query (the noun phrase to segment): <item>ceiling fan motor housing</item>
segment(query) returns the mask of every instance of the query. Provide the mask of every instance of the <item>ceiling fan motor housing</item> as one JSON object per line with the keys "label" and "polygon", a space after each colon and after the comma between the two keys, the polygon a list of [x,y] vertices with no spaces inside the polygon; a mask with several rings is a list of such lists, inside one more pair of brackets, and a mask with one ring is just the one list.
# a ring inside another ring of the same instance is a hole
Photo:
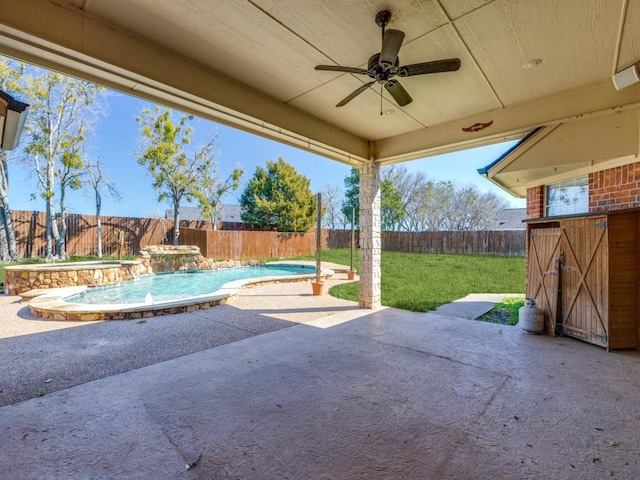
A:
{"label": "ceiling fan motor housing", "polygon": [[388,68],[379,62],[380,53],[378,53],[371,56],[368,61],[368,76],[374,79],[379,83],[384,83],[397,74],[397,71],[399,67],[399,58],[396,58],[395,66]]}
{"label": "ceiling fan motor housing", "polygon": [[382,28],[386,27],[388,25],[391,18],[391,14],[390,12],[385,10],[386,11],[381,11],[376,14],[375,20],[376,24]]}

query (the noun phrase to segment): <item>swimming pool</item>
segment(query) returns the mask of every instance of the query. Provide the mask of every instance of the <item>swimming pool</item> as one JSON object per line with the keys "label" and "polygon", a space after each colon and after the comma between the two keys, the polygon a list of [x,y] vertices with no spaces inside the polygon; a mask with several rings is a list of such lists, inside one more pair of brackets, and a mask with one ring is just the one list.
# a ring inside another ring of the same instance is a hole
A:
{"label": "swimming pool", "polygon": [[117,285],[93,288],[65,298],[66,303],[91,304],[131,304],[142,303],[146,304],[169,301],[209,294],[221,289],[224,285],[232,281],[268,277],[285,277],[295,275],[307,275],[315,273],[315,268],[301,265],[285,265],[267,266],[248,266],[214,270],[208,270],[165,272],[144,276],[137,279],[123,282]]}
{"label": "swimming pool", "polygon": [[[306,280],[312,280],[316,277],[315,268],[308,261],[277,263],[261,266],[239,267],[211,270],[165,272],[145,276],[113,286],[99,287],[75,286],[37,291],[37,295],[29,301],[29,310],[35,315],[47,319],[81,321],[139,319],[153,316],[186,312],[212,307],[236,297],[245,285],[269,282],[282,282]],[[325,278],[334,274],[334,270],[322,269],[321,276]]]}

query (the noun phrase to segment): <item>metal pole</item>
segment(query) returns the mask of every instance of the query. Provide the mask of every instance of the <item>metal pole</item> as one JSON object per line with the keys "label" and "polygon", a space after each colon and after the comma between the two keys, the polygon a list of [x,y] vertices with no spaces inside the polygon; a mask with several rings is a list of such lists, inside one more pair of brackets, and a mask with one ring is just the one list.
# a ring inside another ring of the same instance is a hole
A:
{"label": "metal pole", "polygon": [[353,271],[354,269],[354,253],[355,233],[354,235],[355,227],[354,225],[355,221],[355,208],[352,208],[351,217],[351,239],[350,260],[350,270]]}
{"label": "metal pole", "polygon": [[321,278],[321,228],[322,212],[321,214],[322,206],[322,193],[317,193],[317,215],[316,238],[316,282],[320,284]]}

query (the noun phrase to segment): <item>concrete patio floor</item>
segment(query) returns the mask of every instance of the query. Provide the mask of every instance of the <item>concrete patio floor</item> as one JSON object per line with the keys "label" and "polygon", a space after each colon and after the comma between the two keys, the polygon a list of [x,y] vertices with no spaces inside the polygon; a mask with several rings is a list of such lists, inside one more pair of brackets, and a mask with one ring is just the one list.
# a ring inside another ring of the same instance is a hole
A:
{"label": "concrete patio floor", "polygon": [[[116,479],[337,479],[616,478],[640,478],[640,355],[636,352],[609,352],[576,340],[525,334],[518,328],[467,320],[469,304],[458,317],[455,307],[427,314],[388,309],[371,312],[328,296],[312,297],[309,284],[280,284],[250,288],[235,303],[199,313],[160,317],[139,325],[133,321],[88,324],[0,339],[0,352],[32,347],[18,362],[2,365],[2,375],[16,379],[37,366],[28,359],[43,356],[53,377],[75,364],[97,365],[91,351],[119,352],[126,367],[100,374],[94,381],[79,380],[72,386],[0,408],[0,479]],[[13,308],[21,320],[39,331],[44,328],[15,304],[2,305],[2,318]],[[129,340],[148,327],[149,344]],[[476,297],[468,299],[484,309],[491,302]],[[151,363],[128,361],[148,354],[154,359]],[[78,366],[68,377],[87,375]],[[220,338],[208,332],[212,330],[224,330]],[[190,352],[189,342],[198,343],[197,351]]]}

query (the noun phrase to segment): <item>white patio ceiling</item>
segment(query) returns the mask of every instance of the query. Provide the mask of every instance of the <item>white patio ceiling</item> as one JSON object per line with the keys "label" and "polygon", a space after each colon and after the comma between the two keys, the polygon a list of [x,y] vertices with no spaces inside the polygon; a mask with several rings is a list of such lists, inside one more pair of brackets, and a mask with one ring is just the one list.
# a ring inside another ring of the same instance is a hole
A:
{"label": "white patio ceiling", "polygon": [[[382,165],[520,137],[537,127],[576,121],[636,107],[640,104],[640,83],[617,92],[610,79],[614,73],[640,60],[640,0],[144,0],[0,0],[0,52],[70,73],[327,156],[356,166],[373,158]],[[400,79],[414,101],[400,108],[385,90],[371,88],[340,109],[334,105],[369,79],[359,75],[313,70],[318,63],[365,67],[369,56],[380,51],[380,30],[373,20],[377,12],[386,8],[393,14],[389,27],[407,33],[400,54],[401,65],[453,57],[462,59],[460,71]],[[477,124],[491,124],[480,131],[464,131]],[[540,65],[526,67],[538,58]]]}

